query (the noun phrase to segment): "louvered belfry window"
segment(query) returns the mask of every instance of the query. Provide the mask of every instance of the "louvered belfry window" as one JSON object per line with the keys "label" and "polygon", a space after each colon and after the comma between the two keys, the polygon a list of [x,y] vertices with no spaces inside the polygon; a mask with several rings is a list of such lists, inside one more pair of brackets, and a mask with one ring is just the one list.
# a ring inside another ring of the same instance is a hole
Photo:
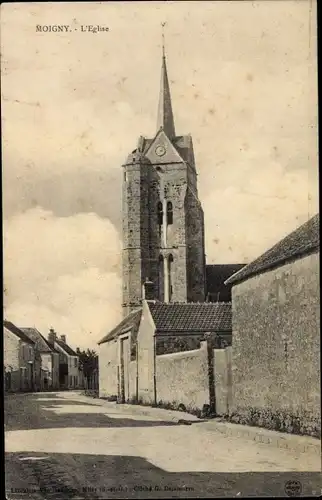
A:
{"label": "louvered belfry window", "polygon": [[157,208],[158,218],[158,224],[161,226],[163,223],[163,209],[162,202],[158,202]]}
{"label": "louvered belfry window", "polygon": [[171,302],[172,295],[173,291],[172,282],[172,270],[173,260],[173,255],[171,254],[169,255],[168,264],[168,277],[169,295],[169,302]]}
{"label": "louvered belfry window", "polygon": [[164,259],[162,255],[160,255],[159,258],[159,300],[162,301],[164,300]]}
{"label": "louvered belfry window", "polygon": [[173,223],[173,207],[172,202],[168,201],[167,204],[167,221],[168,225],[174,224]]}

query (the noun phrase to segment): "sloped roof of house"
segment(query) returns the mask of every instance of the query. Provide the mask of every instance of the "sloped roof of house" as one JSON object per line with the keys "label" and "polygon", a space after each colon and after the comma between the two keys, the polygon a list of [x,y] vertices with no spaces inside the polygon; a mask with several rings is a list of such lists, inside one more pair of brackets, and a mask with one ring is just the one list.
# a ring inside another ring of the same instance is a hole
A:
{"label": "sloped roof of house", "polygon": [[60,339],[57,339],[56,337],[55,341],[65,352],[67,354],[71,356],[78,356],[78,354],[67,344]]}
{"label": "sloped roof of house", "polygon": [[13,323],[8,321],[4,321],[4,325],[9,331],[21,339],[23,342],[28,343],[32,345],[35,345],[35,342],[28,337],[20,328],[16,327]]}
{"label": "sloped roof of house", "polygon": [[215,302],[217,303],[149,303],[149,307],[157,332],[180,332],[184,333],[197,332],[232,331],[231,303]]}
{"label": "sloped roof of house", "polygon": [[235,284],[256,275],[273,268],[278,267],[292,260],[298,259],[307,254],[315,252],[319,250],[319,214],[316,214],[315,216],[288,235],[254,261],[244,267],[239,271],[231,276],[225,283],[228,284]]}
{"label": "sloped roof of house", "polygon": [[98,345],[108,342],[114,339],[123,333],[131,330],[133,340],[136,336],[139,328],[142,313],[142,309],[138,309],[140,310],[133,311],[125,318],[111,331],[101,339],[98,343]]}
{"label": "sloped roof of house", "polygon": [[57,352],[57,350],[52,347],[44,337],[36,328],[25,327],[21,328],[20,328],[30,339],[34,341],[39,352],[44,353]]}

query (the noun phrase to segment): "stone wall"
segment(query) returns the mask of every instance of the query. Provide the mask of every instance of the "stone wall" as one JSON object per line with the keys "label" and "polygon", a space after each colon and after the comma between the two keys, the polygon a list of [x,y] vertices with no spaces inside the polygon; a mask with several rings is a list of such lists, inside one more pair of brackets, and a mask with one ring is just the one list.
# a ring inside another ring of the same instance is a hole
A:
{"label": "stone wall", "polygon": [[138,399],[143,402],[148,403],[154,403],[154,326],[150,311],[146,302],[143,302],[143,306],[142,317],[137,338],[137,358],[138,368],[137,366],[138,374]]}
{"label": "stone wall", "polygon": [[74,389],[79,387],[79,360],[78,356],[68,356],[68,370],[69,384],[69,388]]}
{"label": "stone wall", "polygon": [[59,389],[59,353],[52,352],[50,353],[41,353],[41,359],[42,369],[48,371],[50,375],[48,379],[48,374],[43,374],[48,380],[48,386],[53,389]]}
{"label": "stone wall", "polygon": [[130,401],[134,401],[133,402],[137,400],[137,364],[136,359],[135,361],[131,361],[129,364],[129,397]]}
{"label": "stone wall", "polygon": [[[204,301],[205,295],[204,217],[199,199],[198,201],[196,172],[189,164],[185,163],[165,136],[164,139],[167,143],[167,155],[161,159],[154,154],[155,146],[151,146],[146,159],[133,152],[123,167],[124,173],[122,198],[123,224],[123,313],[125,317],[131,310],[140,306],[142,297],[142,284],[147,277],[154,282],[156,299],[162,300],[162,292],[160,284],[159,259],[161,254],[172,254],[173,259],[171,283],[172,287],[172,301],[182,302],[189,301]],[[172,202],[173,212],[173,224],[167,225],[167,250],[161,250],[161,237],[157,207],[165,192],[166,201]],[[190,155],[193,159],[193,152],[191,138],[189,138]]]}
{"label": "stone wall", "polygon": [[[50,353],[41,353],[41,364],[42,368],[44,371],[43,381],[44,383],[43,388],[53,388],[53,362],[52,354]],[[45,384],[45,379],[47,380],[47,384]]]}
{"label": "stone wall", "polygon": [[117,340],[104,343],[99,346],[99,397],[103,397],[118,396],[118,367],[119,363],[118,358],[118,349]]}
{"label": "stone wall", "polygon": [[10,332],[7,328],[3,327],[4,343],[4,358],[3,360],[5,369],[5,373],[11,373],[6,377],[10,378],[10,384],[5,388],[12,391],[19,391],[21,387],[20,376],[19,352],[20,346],[20,341],[18,337]]}
{"label": "stone wall", "polygon": [[231,372],[232,368],[231,364],[232,356],[232,347],[230,346],[224,349],[214,349],[214,362],[213,364],[216,408],[216,415],[228,415],[229,409],[232,405],[232,381]]}
{"label": "stone wall", "polygon": [[23,368],[21,375],[21,389],[24,391],[29,391],[33,389],[33,369],[35,358],[35,352],[34,345],[20,341],[19,358],[19,363],[21,368]]}
{"label": "stone wall", "polygon": [[9,390],[14,391],[29,391],[33,389],[32,385],[34,374],[35,351],[33,345],[23,342],[19,338],[4,327],[4,361],[5,371],[11,374],[6,376],[7,378],[7,386],[10,386]]}
{"label": "stone wall", "polygon": [[187,277],[187,300],[193,302],[203,302],[205,299],[205,254],[204,227],[204,216],[200,201],[195,193],[188,187],[185,199],[185,210],[186,218],[185,222],[186,226],[186,255],[187,265],[186,269]]}
{"label": "stone wall", "polygon": [[54,353],[54,352],[51,354],[52,358],[52,385],[53,389],[58,389],[59,387],[59,353]]}
{"label": "stone wall", "polygon": [[319,436],[321,431],[320,400],[320,335],[319,254],[313,254],[254,277],[234,286],[232,291],[233,339],[233,405],[231,413],[231,420],[290,432],[303,433]]}
{"label": "stone wall", "polygon": [[124,166],[124,173],[125,177],[123,182],[122,203],[123,229],[123,240],[122,263],[123,277],[122,281],[123,285],[123,297],[124,317],[132,310],[132,306],[136,306],[140,304],[142,279],[141,272],[141,233],[140,229],[141,217],[141,177],[140,164],[136,163],[132,165]]}
{"label": "stone wall", "polygon": [[186,269],[187,265],[186,258],[186,242],[185,219],[184,202],[187,186],[187,168],[184,163],[173,164],[162,167],[164,172],[163,177],[163,181],[167,200],[171,202],[173,207],[173,224],[167,226],[167,247],[171,249],[171,253],[173,257],[172,270],[172,295],[171,300],[180,302],[187,300],[187,282]]}
{"label": "stone wall", "polygon": [[200,348],[200,343],[204,338],[204,334],[200,334],[188,335],[189,334],[182,335],[178,334],[173,336],[167,335],[158,335],[156,341],[156,354],[158,355],[169,354],[177,352],[196,350]]}
{"label": "stone wall", "polygon": [[208,366],[207,343],[202,341],[200,349],[191,351],[156,356],[156,394],[158,403],[172,403],[176,406],[183,404],[187,410],[201,410],[205,404],[209,404],[209,389]]}

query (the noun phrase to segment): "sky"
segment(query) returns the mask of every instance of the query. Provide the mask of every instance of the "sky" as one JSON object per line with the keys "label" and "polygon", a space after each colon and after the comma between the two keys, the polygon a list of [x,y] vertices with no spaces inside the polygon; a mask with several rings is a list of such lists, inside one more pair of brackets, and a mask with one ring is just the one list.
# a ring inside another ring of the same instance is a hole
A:
{"label": "sky", "polygon": [[[65,336],[72,347],[97,348],[97,342],[121,319],[121,200],[122,162],[135,147],[139,135],[155,136],[161,65],[161,23],[166,21],[165,32],[167,60],[176,130],[179,135],[192,133],[198,176],[198,189],[205,215],[207,263],[248,263],[318,211],[317,81],[316,2],[308,0],[246,1],[157,2],[1,4],[1,74],[4,243],[4,297],[5,317],[21,327],[35,326],[46,335],[50,326]],[[36,25],[69,25],[71,32],[36,32]],[[110,29],[96,33],[80,31],[82,26],[99,25]]]}

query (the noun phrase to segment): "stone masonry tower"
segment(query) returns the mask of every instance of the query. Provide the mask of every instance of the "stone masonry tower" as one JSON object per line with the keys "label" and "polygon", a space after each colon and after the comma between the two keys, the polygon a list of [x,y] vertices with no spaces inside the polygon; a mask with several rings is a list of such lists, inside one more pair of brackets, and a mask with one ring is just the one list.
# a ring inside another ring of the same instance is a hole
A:
{"label": "stone masonry tower", "polygon": [[157,120],[157,130],[153,139],[140,136],[137,147],[128,157],[123,167],[123,304],[124,316],[141,306],[143,285],[147,278],[153,283],[155,299],[164,302],[203,302],[205,298],[205,260],[204,237],[204,217],[197,189],[197,177],[191,135],[178,136],[175,131],[165,53],[163,47],[160,93]]}

